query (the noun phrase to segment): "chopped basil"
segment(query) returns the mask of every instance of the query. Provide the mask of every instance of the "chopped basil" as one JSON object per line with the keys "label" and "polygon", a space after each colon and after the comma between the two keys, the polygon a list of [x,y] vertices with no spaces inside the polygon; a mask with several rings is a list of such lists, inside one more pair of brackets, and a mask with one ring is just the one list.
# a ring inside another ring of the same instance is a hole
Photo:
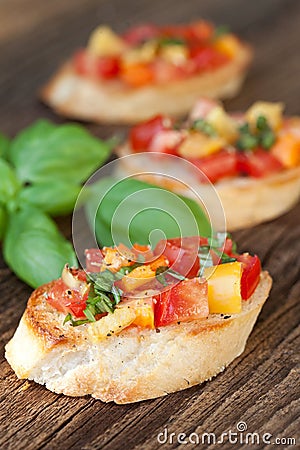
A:
{"label": "chopped basil", "polygon": [[158,42],[159,46],[179,45],[186,45],[186,41],[182,38],[178,38],[174,37],[175,38],[169,37],[161,37]]}
{"label": "chopped basil", "polygon": [[217,26],[214,31],[213,39],[216,39],[224,35],[229,33],[230,31],[230,29],[228,25],[219,25],[221,26]]}
{"label": "chopped basil", "polygon": [[193,130],[201,131],[202,132],[208,136],[216,136],[217,133],[216,132],[214,128],[210,123],[203,119],[197,119],[192,123],[191,128]]}
{"label": "chopped basil", "polygon": [[250,124],[246,123],[239,128],[239,137],[236,143],[236,147],[240,150],[253,150],[254,148],[261,147],[266,150],[270,149],[274,145],[276,138],[275,134],[272,128],[269,124],[265,116],[262,115],[257,118],[255,130],[251,130],[249,125]]}
{"label": "chopped basil", "polygon": [[161,266],[156,269],[156,278],[163,286],[167,286],[173,283],[168,282],[167,275],[171,276],[171,277],[181,281],[185,280],[185,276],[173,270],[168,268],[168,266]]}

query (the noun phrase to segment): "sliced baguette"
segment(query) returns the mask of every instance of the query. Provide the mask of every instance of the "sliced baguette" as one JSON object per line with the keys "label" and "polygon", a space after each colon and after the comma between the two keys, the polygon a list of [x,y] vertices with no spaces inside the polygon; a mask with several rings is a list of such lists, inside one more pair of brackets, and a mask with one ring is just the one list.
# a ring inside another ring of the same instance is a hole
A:
{"label": "sliced baguette", "polygon": [[40,95],[41,99],[61,115],[73,118],[101,123],[133,123],[147,119],[159,113],[175,116],[186,114],[194,103],[196,98],[201,95],[213,98],[229,98],[235,96],[239,90],[245,77],[246,71],[252,59],[252,50],[248,45],[240,43],[235,58],[222,67],[213,71],[208,71],[203,74],[168,83],[152,85],[138,88],[130,88],[118,81],[101,81],[79,75],[75,71],[70,61],[63,65],[54,76],[41,90]]}
{"label": "sliced baguette", "polygon": [[74,328],[69,325],[63,325],[64,315],[51,307],[45,299],[45,295],[51,284],[45,285],[33,292],[19,325],[13,337],[6,346],[6,358],[19,378],[33,380],[54,392],[74,396],[90,395],[105,402],[114,401],[119,404],[139,401],[154,398],[192,386],[210,379],[225,369],[227,365],[243,352],[248,337],[271,288],[272,280],[267,272],[262,272],[260,283],[251,298],[243,304],[242,312],[229,317],[216,314],[210,315],[208,319],[199,320],[162,327],[158,330],[142,329],[131,327],[116,335],[112,335],[98,342],[93,342],[89,328],[95,324],[87,324]]}

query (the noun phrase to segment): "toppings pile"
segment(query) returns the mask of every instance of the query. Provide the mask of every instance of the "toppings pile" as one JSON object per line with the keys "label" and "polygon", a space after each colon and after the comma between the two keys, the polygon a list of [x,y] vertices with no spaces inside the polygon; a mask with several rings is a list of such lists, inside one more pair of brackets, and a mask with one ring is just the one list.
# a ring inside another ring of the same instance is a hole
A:
{"label": "toppings pile", "polygon": [[259,283],[261,268],[259,258],[246,253],[239,255],[232,240],[220,232],[215,238],[191,237],[161,240],[152,251],[149,246],[134,245],[131,249],[121,244],[118,247],[86,250],[86,271],[75,269],[65,266],[61,278],[53,282],[47,296],[48,303],[58,310],[66,314],[64,322],[75,326],[93,322],[92,331],[98,339],[121,332],[125,328],[132,326],[144,328],[156,328],[175,323],[207,318],[210,313],[226,315],[239,313],[242,309],[242,302],[249,299]]}
{"label": "toppings pile", "polygon": [[229,62],[236,54],[240,45],[238,39],[227,31],[225,27],[216,28],[210,23],[203,21],[199,21],[188,25],[161,26],[143,25],[131,29],[123,35],[117,35],[108,26],[99,26],[91,35],[87,48],[79,51],[74,55],[73,62],[75,69],[79,74],[103,80],[110,80],[117,79],[131,87],[138,87],[154,83],[166,83],[179,79],[183,79],[209,70],[213,70]]}
{"label": "toppings pile", "polygon": [[[256,102],[243,114],[230,114],[226,113],[221,103],[211,100],[202,98],[197,102],[188,119],[185,123],[179,125],[169,118],[159,115],[132,128],[129,136],[131,148],[135,152],[158,152],[167,153],[182,157],[190,161],[204,173],[209,180],[213,183],[225,178],[244,176],[259,178],[276,173],[286,168],[292,168],[300,165],[300,118],[284,118],[282,114],[283,105],[278,103]],[[201,183],[206,181],[205,177],[201,177]]]}

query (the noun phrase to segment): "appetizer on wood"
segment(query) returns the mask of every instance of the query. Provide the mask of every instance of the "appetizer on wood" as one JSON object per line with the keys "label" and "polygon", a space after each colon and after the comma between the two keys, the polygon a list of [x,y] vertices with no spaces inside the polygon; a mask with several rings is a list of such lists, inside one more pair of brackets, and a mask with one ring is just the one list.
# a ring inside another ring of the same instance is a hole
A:
{"label": "appetizer on wood", "polygon": [[152,251],[150,247],[135,245],[131,248],[120,246],[86,250],[87,266],[86,271],[65,267],[61,278],[42,286],[33,292],[13,338],[6,346],[6,358],[19,378],[34,380],[54,392],[73,396],[90,395],[105,402],[128,403],[157,397],[189,387],[209,379],[221,372],[235,358],[243,352],[247,339],[271,288],[271,279],[267,272],[262,272],[259,258],[248,253],[238,254],[232,240],[222,234],[214,238],[189,237],[160,241]]}
{"label": "appetizer on wood", "polygon": [[[187,122],[180,124],[166,116],[158,115],[147,121],[137,125],[131,129],[128,142],[117,150],[119,156],[143,152],[149,155],[153,152],[166,153],[178,156],[194,164],[200,171],[198,176],[186,174],[182,165],[174,165],[174,176],[181,179],[184,174],[191,187],[200,193],[209,181],[213,183],[222,202],[229,230],[251,226],[276,217],[287,211],[298,201],[300,194],[300,117],[284,117],[282,103],[255,102],[245,113],[228,114],[220,103],[209,99],[201,98],[194,107]],[[149,162],[140,167],[131,165],[134,159],[120,160],[120,173],[124,175],[145,171],[145,167],[164,170],[160,165],[159,159],[149,157]],[[185,195],[191,195],[192,191],[167,178],[148,175],[139,175],[143,179],[158,184]]]}
{"label": "appetizer on wood", "polygon": [[130,123],[146,119],[160,112],[176,116],[187,113],[194,103],[195,97],[203,95],[215,98],[225,98],[234,96],[238,91],[243,81],[249,64],[252,58],[252,52],[249,46],[221,27],[217,28],[205,21],[200,21],[187,25],[161,26],[147,25],[138,26],[119,36],[107,26],[100,26],[91,35],[87,47],[78,51],[59,70],[41,91],[41,98],[57,112],[68,117],[99,122],[119,122]]}

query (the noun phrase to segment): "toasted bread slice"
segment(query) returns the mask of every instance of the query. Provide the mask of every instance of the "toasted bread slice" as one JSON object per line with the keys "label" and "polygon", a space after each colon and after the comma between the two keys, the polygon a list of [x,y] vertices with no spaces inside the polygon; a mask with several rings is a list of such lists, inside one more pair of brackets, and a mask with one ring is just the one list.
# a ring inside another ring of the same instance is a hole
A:
{"label": "toasted bread slice", "polygon": [[229,98],[235,96],[239,90],[245,77],[247,69],[252,59],[252,48],[241,42],[235,56],[232,60],[223,66],[212,71],[207,71],[202,74],[167,83],[149,85],[137,88],[128,87],[118,81],[100,81],[77,74],[70,61],[63,65],[54,76],[42,89],[40,93],[41,99],[61,115],[77,119],[102,123],[133,123],[147,119],[159,113],[175,116],[186,114],[190,109],[198,96],[202,95],[213,98]]}
{"label": "toasted bread slice", "polygon": [[225,369],[227,365],[243,352],[248,337],[271,288],[272,281],[267,272],[262,272],[260,282],[251,298],[243,303],[242,313],[229,316],[211,315],[206,319],[165,326],[155,330],[130,327],[117,335],[111,335],[97,342],[92,339],[90,331],[94,324],[85,324],[74,328],[68,324],[63,325],[64,315],[51,307],[44,297],[51,284],[44,285],[33,293],[14,336],[6,346],[6,358],[19,378],[33,380],[54,392],[74,396],[90,395],[105,402],[128,403],[154,398],[192,386],[210,379]]}

